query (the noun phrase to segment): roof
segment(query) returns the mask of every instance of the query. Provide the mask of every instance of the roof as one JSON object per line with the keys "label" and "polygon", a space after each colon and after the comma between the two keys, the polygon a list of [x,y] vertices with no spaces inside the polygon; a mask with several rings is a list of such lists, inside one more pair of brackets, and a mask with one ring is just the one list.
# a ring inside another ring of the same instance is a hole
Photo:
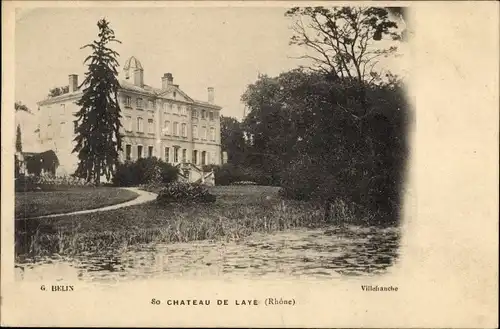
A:
{"label": "roof", "polygon": [[[120,80],[119,82],[121,88],[127,90],[139,93],[151,95],[153,97],[161,97],[166,94],[175,91],[177,92],[185,98],[191,103],[205,106],[210,107],[216,109],[221,109],[222,107],[210,103],[206,101],[201,101],[193,99],[190,97],[177,86],[179,85],[170,85],[165,89],[156,88],[145,84],[141,87],[138,86],[127,80]],[[57,103],[60,101],[68,99],[76,98],[80,97],[83,91],[81,88],[80,90],[71,93],[67,93],[51,98],[46,99],[39,102],[38,101],[38,105],[44,105]]]}
{"label": "roof", "polygon": [[142,65],[138,59],[136,57],[132,56],[125,62],[124,68],[123,68],[124,70],[135,69],[143,69]]}

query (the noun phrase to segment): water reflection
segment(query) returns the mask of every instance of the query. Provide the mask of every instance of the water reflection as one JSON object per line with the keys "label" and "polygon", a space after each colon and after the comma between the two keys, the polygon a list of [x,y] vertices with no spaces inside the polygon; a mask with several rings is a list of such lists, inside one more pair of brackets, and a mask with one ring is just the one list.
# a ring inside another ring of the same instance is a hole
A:
{"label": "water reflection", "polygon": [[45,257],[19,257],[16,266],[17,278],[27,280],[76,278],[86,281],[115,281],[139,279],[154,277],[200,277],[248,277],[252,278],[265,277],[309,277],[330,278],[335,277],[373,275],[385,273],[397,259],[399,246],[399,228],[362,227],[334,227],[311,230],[293,230],[271,234],[256,234],[236,242],[223,243],[223,242],[200,241],[189,243],[136,245],[120,250],[107,250],[96,253],[83,253],[69,258],[55,254]]}

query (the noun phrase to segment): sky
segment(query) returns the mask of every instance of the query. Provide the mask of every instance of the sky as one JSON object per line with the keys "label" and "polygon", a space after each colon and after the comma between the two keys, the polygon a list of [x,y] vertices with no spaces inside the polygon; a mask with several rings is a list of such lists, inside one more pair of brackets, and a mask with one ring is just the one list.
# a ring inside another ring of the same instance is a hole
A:
{"label": "sky", "polygon": [[[84,45],[97,39],[97,21],[105,16],[121,44],[114,43],[112,47],[119,53],[120,73],[125,62],[130,56],[135,56],[143,65],[145,83],[160,88],[162,73],[171,72],[175,83],[191,97],[200,100],[207,100],[207,87],[215,87],[215,103],[223,107],[221,114],[242,119],[244,106],[239,100],[248,85],[256,81],[259,73],[274,76],[305,63],[295,58],[303,52],[300,48],[289,45],[291,20],[283,16],[287,8],[273,7],[224,7],[210,8],[192,7],[188,8],[171,7],[167,8],[47,8],[25,9],[16,12],[15,49],[15,97],[33,110],[37,109],[36,102],[45,99],[50,88],[68,85],[68,74],[78,74],[81,83],[85,71],[84,60],[89,54],[90,49],[79,49]],[[24,130],[31,133],[36,127],[36,118],[22,113],[15,118],[21,122]],[[23,145],[35,143],[34,134],[27,133],[23,134]]]}

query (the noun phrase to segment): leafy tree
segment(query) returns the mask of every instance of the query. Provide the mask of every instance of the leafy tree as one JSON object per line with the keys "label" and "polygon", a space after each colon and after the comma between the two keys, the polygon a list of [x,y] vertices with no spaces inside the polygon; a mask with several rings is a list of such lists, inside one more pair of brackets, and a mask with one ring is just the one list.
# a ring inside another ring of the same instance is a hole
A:
{"label": "leafy tree", "polygon": [[69,86],[64,86],[60,87],[55,87],[50,89],[49,92],[48,97],[51,98],[59,96],[64,94],[69,93]]}
{"label": "leafy tree", "polygon": [[372,217],[379,213],[384,213],[394,219],[399,205],[399,192],[406,154],[405,127],[407,120],[407,112],[403,88],[397,81],[378,85],[371,84],[366,86],[366,105],[370,110],[366,116],[360,116],[363,105],[357,98],[357,88],[347,79],[332,80],[322,73],[300,70],[293,70],[272,78],[262,75],[257,82],[249,86],[243,97],[250,111],[245,121],[245,130],[255,135],[258,149],[252,150],[268,156],[260,160],[262,165],[271,171],[274,176],[279,176],[286,195],[293,198],[318,200],[324,204],[326,218],[330,218],[330,205],[338,200],[355,207],[359,217],[367,217],[362,214],[370,213]]}
{"label": "leafy tree", "polygon": [[354,79],[360,82],[372,82],[380,79],[381,75],[376,68],[380,58],[396,53],[397,47],[393,46],[382,48],[378,42],[384,38],[400,39],[400,35],[394,30],[398,27],[395,21],[391,20],[387,9],[380,7],[334,7],[330,9],[322,7],[296,7],[287,11],[285,15],[294,19],[293,29],[294,33],[289,43],[306,47],[312,54],[304,54],[301,58],[312,60],[313,64],[311,69],[328,74],[333,77]]}
{"label": "leafy tree", "polygon": [[32,113],[26,105],[25,105],[21,102],[15,102],[15,111],[18,112],[22,111],[23,112]]}
{"label": "leafy tree", "polygon": [[119,132],[121,125],[120,121],[121,113],[117,97],[119,85],[117,77],[118,73],[116,68],[119,64],[116,58],[119,54],[107,46],[111,42],[121,42],[115,39],[114,31],[110,28],[108,20],[102,19],[97,23],[99,30],[99,39],[81,48],[91,48],[93,52],[84,60],[88,67],[82,86],[85,86],[82,97],[76,104],[82,107],[76,114],[77,119],[76,138],[75,136],[76,145],[73,152],[78,152],[79,163],[75,174],[99,185],[101,174],[109,180],[119,161],[118,157],[121,150],[121,136]]}
{"label": "leafy tree", "polygon": [[16,136],[16,152],[22,152],[22,141],[21,130],[20,125],[17,125]]}
{"label": "leafy tree", "polygon": [[242,163],[244,160],[245,152],[246,148],[244,134],[241,124],[236,118],[230,117],[221,116],[221,145],[222,151],[228,152],[228,162],[235,164]]}

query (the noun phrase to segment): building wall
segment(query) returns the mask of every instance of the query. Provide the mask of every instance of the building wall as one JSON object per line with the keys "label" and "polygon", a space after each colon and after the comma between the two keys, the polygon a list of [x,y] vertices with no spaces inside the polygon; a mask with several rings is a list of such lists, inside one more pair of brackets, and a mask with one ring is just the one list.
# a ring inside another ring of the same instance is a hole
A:
{"label": "building wall", "polygon": [[[147,157],[151,146],[153,155],[171,163],[178,163],[183,161],[183,151],[186,155],[185,161],[202,165],[201,157],[204,151],[206,155],[205,164],[220,164],[221,160],[220,139],[220,115],[219,110],[199,103],[192,104],[180,95],[169,96],[154,100],[153,95],[127,90],[121,90],[118,96],[122,117],[122,146],[123,150],[119,157],[122,161],[126,159],[127,144],[131,146],[130,160],[137,160],[139,156],[138,151],[138,146],[142,146],[142,157]],[[81,94],[77,93],[50,104],[39,106],[39,139],[43,150],[53,149],[61,162],[57,171],[57,175],[65,175],[73,173],[76,169],[78,161],[77,154],[71,154],[75,145],[74,138],[74,115],[79,109],[75,103]],[[179,149],[178,158],[174,159],[174,149]],[[193,158],[193,150],[197,151],[197,162]],[[174,122],[176,122],[178,131],[174,133]],[[136,102],[138,98],[142,99],[142,106]],[[138,118],[142,118],[142,127],[138,122]],[[197,116],[193,117],[193,111],[197,111]],[[168,129],[165,129],[165,122],[168,122]],[[205,126],[206,137],[202,132]],[[213,128],[212,137],[209,128]],[[168,156],[164,153],[168,147]],[[185,124],[185,135],[182,129]],[[204,110],[205,118],[201,117]]]}
{"label": "building wall", "polygon": [[56,173],[59,175],[65,175],[73,173],[76,169],[77,165],[77,154],[72,154],[72,150],[76,144],[73,140],[75,136],[74,133],[74,114],[79,110],[75,103],[76,99],[70,98],[59,102],[40,107],[38,113],[39,121],[39,139],[41,147],[43,151],[52,150],[56,153],[60,163]]}

